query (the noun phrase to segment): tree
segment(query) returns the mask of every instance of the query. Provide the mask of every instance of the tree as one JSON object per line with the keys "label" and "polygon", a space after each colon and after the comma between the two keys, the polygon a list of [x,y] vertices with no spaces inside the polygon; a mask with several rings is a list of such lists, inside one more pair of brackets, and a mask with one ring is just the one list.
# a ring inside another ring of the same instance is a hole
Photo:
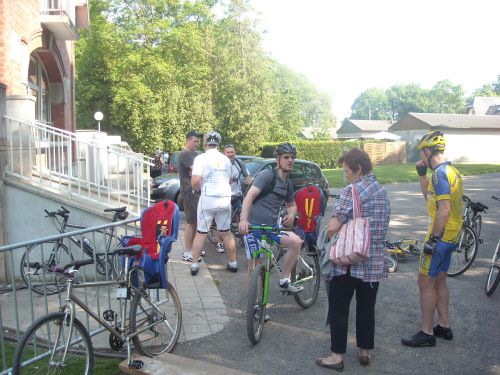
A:
{"label": "tree", "polygon": [[[328,126],[334,122],[328,97],[320,92],[303,77],[288,70],[268,57],[261,46],[261,37],[256,27],[256,21],[249,16],[249,0],[232,0],[222,4],[215,0],[89,0],[91,25],[77,43],[77,115],[79,127],[93,125],[92,115],[99,108],[104,114],[103,129],[123,136],[137,152],[151,153],[157,149],[171,151],[179,149],[184,144],[184,134],[193,128],[200,131],[217,130],[222,134],[224,142],[235,144],[241,152],[256,153],[263,142],[293,140],[306,123],[313,122],[321,126]],[[214,5],[220,5],[221,12],[214,13]]]}
{"label": "tree", "polygon": [[390,109],[390,119],[396,121],[405,117],[409,112],[415,112],[420,113],[425,112],[428,105],[428,91],[413,83],[405,85],[401,84],[393,86],[386,91]]}
{"label": "tree", "polygon": [[369,88],[357,97],[351,107],[352,112],[351,119],[383,120],[389,119],[389,105],[385,91],[375,88]]}
{"label": "tree", "polygon": [[447,80],[443,80],[436,83],[429,93],[429,106],[426,110],[431,113],[464,113],[465,107],[464,91],[460,85],[455,85]]}

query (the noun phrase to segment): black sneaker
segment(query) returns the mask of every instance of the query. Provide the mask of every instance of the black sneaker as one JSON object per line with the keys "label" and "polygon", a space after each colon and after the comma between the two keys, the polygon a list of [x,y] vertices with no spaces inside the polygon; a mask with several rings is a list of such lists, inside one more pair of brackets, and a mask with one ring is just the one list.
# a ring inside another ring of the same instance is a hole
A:
{"label": "black sneaker", "polygon": [[230,271],[236,273],[238,269],[236,265],[236,267],[231,266],[228,262],[226,269]]}
{"label": "black sneaker", "polygon": [[419,331],[418,333],[413,336],[409,338],[405,338],[401,339],[402,344],[406,346],[415,347],[427,347],[435,346],[436,342],[436,340],[434,336],[433,335],[429,335],[423,332],[424,331]]}
{"label": "black sneaker", "polygon": [[438,324],[433,328],[433,330],[434,336],[442,338],[446,340],[452,340],[453,338],[453,333],[450,327],[443,327]]}
{"label": "black sneaker", "polygon": [[195,267],[197,268],[191,266],[190,268],[191,274],[192,276],[196,276],[199,271],[199,267]]}

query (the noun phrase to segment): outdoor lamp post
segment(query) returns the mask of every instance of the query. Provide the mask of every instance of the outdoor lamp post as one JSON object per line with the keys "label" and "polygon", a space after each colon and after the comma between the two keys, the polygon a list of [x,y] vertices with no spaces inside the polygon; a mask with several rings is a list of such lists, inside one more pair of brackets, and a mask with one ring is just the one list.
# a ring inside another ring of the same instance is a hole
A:
{"label": "outdoor lamp post", "polygon": [[99,111],[98,111],[94,113],[94,118],[98,123],[98,131],[100,131],[100,122],[103,118],[103,113]]}

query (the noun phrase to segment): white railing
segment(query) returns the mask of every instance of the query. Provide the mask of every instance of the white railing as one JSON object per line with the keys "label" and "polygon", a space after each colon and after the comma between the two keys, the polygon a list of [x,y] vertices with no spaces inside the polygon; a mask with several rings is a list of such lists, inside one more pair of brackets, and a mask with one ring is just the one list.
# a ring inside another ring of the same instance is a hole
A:
{"label": "white railing", "polygon": [[39,122],[27,123],[4,115],[6,127],[6,133],[8,165],[6,169],[6,175],[14,176],[58,191],[69,198],[78,197],[102,203],[109,206],[126,205],[130,211],[139,214],[143,208],[149,206],[150,186],[149,170],[152,165],[151,158],[98,141],[77,139],[76,134]]}

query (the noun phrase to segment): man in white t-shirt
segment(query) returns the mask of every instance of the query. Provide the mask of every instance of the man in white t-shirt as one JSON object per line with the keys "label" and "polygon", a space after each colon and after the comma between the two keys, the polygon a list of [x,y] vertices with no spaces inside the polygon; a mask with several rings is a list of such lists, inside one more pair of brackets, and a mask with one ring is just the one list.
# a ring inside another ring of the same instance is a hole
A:
{"label": "man in white t-shirt", "polygon": [[[216,132],[210,131],[204,137],[206,152],[197,156],[194,160],[191,179],[192,189],[199,190],[201,194],[199,199],[197,213],[197,232],[193,243],[192,252],[193,259],[197,259],[199,256],[212,221],[214,218],[217,225],[217,228],[221,235],[227,252],[228,259],[227,269],[232,272],[237,272],[236,251],[235,241],[230,230],[231,218],[231,186],[232,168],[230,160],[223,154],[218,151],[218,146],[221,141],[221,136]],[[198,263],[194,262],[190,267],[192,276],[196,275],[199,269]]]}

